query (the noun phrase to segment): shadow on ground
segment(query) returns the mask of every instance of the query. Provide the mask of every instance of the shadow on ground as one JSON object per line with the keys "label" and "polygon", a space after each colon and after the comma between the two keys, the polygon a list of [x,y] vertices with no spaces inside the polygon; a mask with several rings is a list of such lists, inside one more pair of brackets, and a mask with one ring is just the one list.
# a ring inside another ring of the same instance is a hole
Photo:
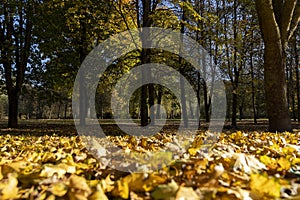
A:
{"label": "shadow on ground", "polygon": [[[70,136],[74,136],[78,135],[73,120],[20,120],[18,128],[7,128],[7,121],[3,120],[0,123],[0,134],[3,135],[7,134],[14,135],[25,135],[38,136],[49,135]],[[252,120],[241,120],[237,122],[237,127],[230,126],[230,122],[226,122],[223,128],[223,132],[232,132],[236,130],[247,131],[268,131],[268,120],[259,120],[257,124],[254,124]],[[125,135],[125,133],[115,124],[113,120],[101,120],[100,123],[102,129],[106,135],[110,136]],[[176,131],[178,129],[180,121],[169,121],[163,128],[161,132],[167,131],[168,132]],[[207,131],[209,123],[205,122],[201,122],[200,131]],[[293,127],[296,131],[300,129],[300,124],[293,121]],[[97,122],[90,126],[95,126]],[[130,126],[131,125],[125,125]]]}

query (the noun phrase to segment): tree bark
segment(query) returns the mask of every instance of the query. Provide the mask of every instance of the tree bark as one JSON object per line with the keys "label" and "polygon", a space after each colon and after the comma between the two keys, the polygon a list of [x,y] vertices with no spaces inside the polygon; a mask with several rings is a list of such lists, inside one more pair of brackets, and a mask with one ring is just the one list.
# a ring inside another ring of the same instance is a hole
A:
{"label": "tree bark", "polygon": [[8,93],[9,107],[9,114],[8,123],[8,127],[12,128],[16,128],[18,125],[18,104],[19,94],[16,94],[14,90],[12,90],[12,91]]}
{"label": "tree bark", "polygon": [[265,54],[264,61],[265,59],[264,68],[265,72],[264,74],[267,105],[267,109],[269,120],[269,131],[291,131],[291,124],[288,109],[286,93],[285,68],[284,60],[282,57],[282,50],[280,46],[273,43],[266,42]]}

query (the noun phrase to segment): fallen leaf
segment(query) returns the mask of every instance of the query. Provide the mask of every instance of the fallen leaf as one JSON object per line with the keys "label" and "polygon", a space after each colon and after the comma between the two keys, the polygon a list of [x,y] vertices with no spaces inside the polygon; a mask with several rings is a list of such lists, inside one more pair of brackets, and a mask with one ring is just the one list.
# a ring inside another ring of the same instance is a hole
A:
{"label": "fallen leaf", "polygon": [[280,188],[281,188],[280,184],[275,178],[271,177],[269,177],[265,174],[251,174],[250,189],[251,187],[251,194],[255,196],[261,197],[265,197],[265,196],[273,198],[277,198],[280,197]]}
{"label": "fallen leaf", "polygon": [[61,163],[57,165],[47,165],[43,167],[45,168],[41,171],[40,176],[45,177],[50,177],[54,175],[55,174],[57,174],[59,178],[63,177],[66,173],[75,173],[76,171],[76,170],[75,166],[68,165],[64,163]]}
{"label": "fallen leaf", "polygon": [[200,198],[193,189],[194,188],[188,187],[179,187],[179,188],[176,195],[176,200],[199,200]]}
{"label": "fallen leaf", "polygon": [[97,185],[97,188],[95,192],[90,195],[88,199],[91,200],[108,200],[108,199],[100,185]]}
{"label": "fallen leaf", "polygon": [[14,174],[8,174],[8,179],[5,179],[1,181],[0,186],[1,195],[1,199],[5,200],[8,199],[13,199],[18,197],[18,189],[17,184],[18,186],[18,181]]}
{"label": "fallen leaf", "polygon": [[155,200],[171,200],[176,199],[176,194],[178,190],[179,187],[176,182],[172,180],[170,183],[157,186],[151,194],[151,197]]}
{"label": "fallen leaf", "polygon": [[56,196],[61,197],[65,195],[67,193],[68,189],[64,183],[55,183],[51,185],[49,190],[50,190],[51,193]]}

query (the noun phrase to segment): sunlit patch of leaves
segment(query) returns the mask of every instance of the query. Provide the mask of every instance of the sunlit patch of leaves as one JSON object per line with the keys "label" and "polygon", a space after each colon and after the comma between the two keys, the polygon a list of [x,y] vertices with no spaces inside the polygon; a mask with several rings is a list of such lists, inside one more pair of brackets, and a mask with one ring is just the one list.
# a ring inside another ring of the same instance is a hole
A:
{"label": "sunlit patch of leaves", "polygon": [[[179,156],[173,157],[170,163],[159,170],[142,173],[128,173],[115,170],[108,165],[105,159],[96,159],[97,155],[105,157],[110,148],[98,138],[93,149],[88,149],[79,136],[43,135],[45,136],[11,135],[7,134],[0,136],[0,199],[92,199],[209,199],[269,199],[284,198],[295,199],[300,198],[300,146],[299,141],[300,133],[291,133],[247,132],[238,131],[220,134],[216,143],[211,147],[210,151],[203,151],[205,133],[200,133],[195,137],[184,137],[176,135],[172,132],[161,133],[151,137],[115,136],[105,138],[121,149],[127,152],[152,153],[164,147],[178,152]],[[146,162],[143,168],[148,169]]]}

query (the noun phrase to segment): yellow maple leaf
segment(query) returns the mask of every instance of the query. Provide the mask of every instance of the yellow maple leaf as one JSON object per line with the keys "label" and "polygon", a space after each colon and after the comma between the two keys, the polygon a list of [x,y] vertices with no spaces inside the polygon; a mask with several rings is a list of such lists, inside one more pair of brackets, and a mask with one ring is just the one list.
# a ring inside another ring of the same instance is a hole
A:
{"label": "yellow maple leaf", "polygon": [[96,191],[90,196],[89,197],[88,199],[91,200],[100,200],[98,199],[104,200],[108,200],[108,199],[103,190],[101,186],[100,187],[100,183],[99,185],[98,183]]}
{"label": "yellow maple leaf", "polygon": [[260,155],[260,161],[264,164],[270,169],[276,169],[277,167],[277,163],[275,159],[270,157],[266,155],[262,155],[261,157]]}
{"label": "yellow maple leaf", "polygon": [[79,190],[87,192],[89,195],[91,192],[91,190],[86,181],[85,178],[78,176],[73,174],[73,176],[72,174],[69,180],[70,184],[69,182],[69,187],[76,189],[80,189]]}
{"label": "yellow maple leaf", "polygon": [[291,166],[291,164],[286,158],[282,157],[280,157],[278,161],[277,161],[280,167],[279,170],[289,170]]}
{"label": "yellow maple leaf", "polygon": [[188,153],[192,156],[195,156],[200,148],[192,148],[194,147],[188,149]]}
{"label": "yellow maple leaf", "polygon": [[266,175],[268,174],[251,174],[251,179],[250,183],[251,193],[252,193],[261,197],[266,197],[264,196],[275,198],[280,197],[280,184],[275,178],[271,178]]}
{"label": "yellow maple leaf", "polygon": [[13,199],[18,197],[18,189],[17,184],[18,186],[18,181],[15,174],[8,174],[8,179],[6,179],[2,182],[0,184],[1,195],[1,199],[5,200],[8,199]]}
{"label": "yellow maple leaf", "polygon": [[128,182],[122,181],[117,181],[116,184],[116,186],[112,192],[112,195],[118,197],[120,197],[124,199],[128,199],[129,197],[129,189]]}
{"label": "yellow maple leaf", "polygon": [[50,190],[53,195],[61,197],[65,195],[67,192],[67,186],[66,188],[65,184],[61,183],[53,183],[55,184],[51,185]]}
{"label": "yellow maple leaf", "polygon": [[43,177],[50,177],[54,175],[55,174],[57,174],[59,178],[63,176],[64,174],[69,173],[75,173],[76,171],[76,170],[75,166],[64,164],[66,163],[61,163],[57,165],[47,165],[43,167],[45,168],[41,171],[40,176]]}
{"label": "yellow maple leaf", "polygon": [[148,192],[152,190],[158,185],[166,182],[168,178],[157,174],[150,174],[150,175],[142,173],[134,173],[125,177],[118,181],[117,180],[116,186],[113,191],[112,194],[119,197],[126,199],[129,197],[129,191],[138,192]]}

